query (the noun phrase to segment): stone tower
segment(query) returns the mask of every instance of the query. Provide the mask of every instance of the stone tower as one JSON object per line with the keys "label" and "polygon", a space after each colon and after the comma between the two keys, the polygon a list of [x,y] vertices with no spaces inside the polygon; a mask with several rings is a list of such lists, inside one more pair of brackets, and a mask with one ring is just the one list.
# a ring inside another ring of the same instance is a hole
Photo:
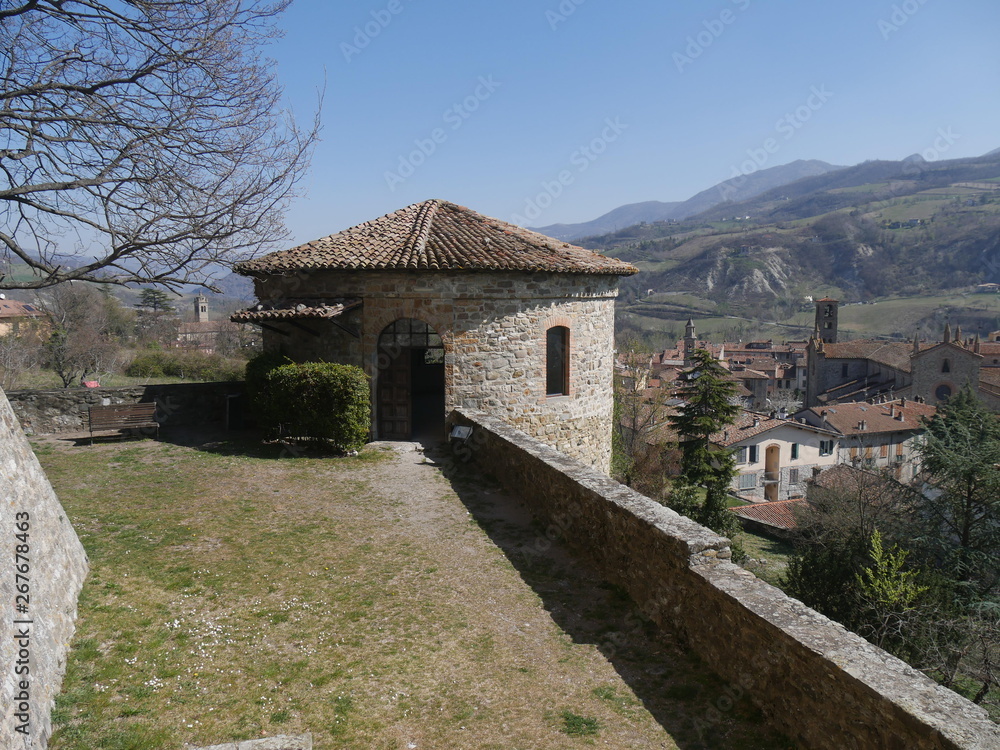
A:
{"label": "stone tower", "polygon": [[610,468],[614,397],[614,305],[620,277],[638,272],[633,266],[441,200],[427,200],[301,246],[239,263],[236,272],[253,278],[259,304],[231,317],[231,321],[261,324],[264,349],[300,361],[324,361],[358,365],[370,376],[373,428],[375,439],[410,440],[419,435],[444,435],[445,419],[454,409],[484,412],[606,473]]}
{"label": "stone tower", "polygon": [[685,363],[689,362],[693,359],[693,355],[697,345],[697,337],[693,320],[689,318],[685,327],[685,335],[683,340],[684,356]]}
{"label": "stone tower", "polygon": [[825,298],[816,301],[815,326],[816,331],[818,331],[819,339],[825,343],[837,343],[838,327],[838,315],[839,301],[831,298]]}
{"label": "stone tower", "polygon": [[195,299],[195,321],[198,323],[205,323],[209,321],[207,299],[204,295],[198,295]]}

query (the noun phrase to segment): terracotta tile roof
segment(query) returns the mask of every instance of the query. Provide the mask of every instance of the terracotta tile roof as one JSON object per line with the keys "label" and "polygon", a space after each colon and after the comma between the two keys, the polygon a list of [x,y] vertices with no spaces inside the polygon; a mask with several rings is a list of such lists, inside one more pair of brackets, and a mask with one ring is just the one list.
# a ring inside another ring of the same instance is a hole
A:
{"label": "terracotta tile roof", "polygon": [[299,319],[326,319],[336,317],[361,305],[361,300],[354,299],[338,301],[332,304],[316,305],[314,300],[310,303],[304,302],[288,302],[278,306],[268,306],[261,304],[231,315],[230,320],[239,323],[251,323],[265,321],[275,321]]}
{"label": "terracotta tile roof", "polygon": [[805,507],[807,501],[803,499],[790,499],[788,500],[767,502],[729,508],[731,512],[742,518],[782,529],[792,529],[797,527],[795,512],[797,508]]}
{"label": "terracotta tile roof", "polygon": [[37,308],[32,305],[13,300],[4,299],[0,301],[0,318],[33,318],[42,317],[43,313]]}
{"label": "terracotta tile roof", "polygon": [[735,422],[724,430],[713,434],[710,438],[711,442],[717,445],[728,447],[748,439],[782,426],[791,426],[814,433],[831,434],[824,430],[810,425],[806,425],[791,419],[780,419],[756,412],[744,411],[737,418]]}
{"label": "terracotta tile roof", "polygon": [[903,372],[910,372],[910,355],[912,351],[912,343],[879,341],[865,339],[839,343],[827,343],[823,345],[823,351],[827,359],[868,359],[878,363],[883,364]]}
{"label": "terracotta tile roof", "polygon": [[980,382],[990,385],[1000,387],[1000,368],[984,368],[986,367],[980,369],[980,374],[979,378]]}
{"label": "terracotta tile roof", "polygon": [[[922,418],[932,418],[937,410],[935,406],[906,399],[877,404],[863,402],[843,403],[822,407],[812,407],[799,413],[811,412],[817,421],[824,418],[830,427],[843,435],[872,434],[922,429]],[[858,427],[861,422],[865,423],[865,429]],[[898,420],[900,413],[903,418]]]}
{"label": "terracotta tile roof", "polygon": [[441,200],[430,200],[408,206],[382,217],[291,249],[277,252],[237,264],[233,269],[242,275],[324,270],[505,271],[548,272],[629,276],[639,271],[634,266],[475,212],[467,208]]}

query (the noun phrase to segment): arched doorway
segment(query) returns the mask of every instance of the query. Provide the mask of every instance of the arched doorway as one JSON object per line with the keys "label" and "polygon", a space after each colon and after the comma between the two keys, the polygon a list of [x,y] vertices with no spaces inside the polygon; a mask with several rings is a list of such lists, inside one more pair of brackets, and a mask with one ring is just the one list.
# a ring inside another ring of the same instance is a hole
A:
{"label": "arched doorway", "polygon": [[376,415],[379,438],[389,440],[408,440],[423,436],[441,436],[444,428],[444,348],[441,336],[424,322],[416,319],[403,318],[393,322],[381,332],[378,343],[376,386]]}
{"label": "arched doorway", "polygon": [[777,444],[766,447],[765,456],[765,497],[767,501],[777,501],[779,498],[780,480],[780,448]]}

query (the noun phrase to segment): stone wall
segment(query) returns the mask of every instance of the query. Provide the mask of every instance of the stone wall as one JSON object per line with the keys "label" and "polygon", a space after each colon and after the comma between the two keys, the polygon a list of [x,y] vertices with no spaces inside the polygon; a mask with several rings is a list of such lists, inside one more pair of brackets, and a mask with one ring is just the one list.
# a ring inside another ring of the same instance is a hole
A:
{"label": "stone wall", "polygon": [[88,431],[88,410],[90,406],[155,401],[158,405],[156,418],[162,427],[193,427],[209,425],[224,426],[241,415],[242,404],[228,397],[242,397],[244,387],[242,382],[161,384],[122,388],[80,388],[12,391],[8,396],[11,406],[27,435],[84,432]]}
{"label": "stone wall", "polygon": [[[912,379],[912,395],[924,397],[928,404],[937,405],[940,401],[935,394],[941,385],[947,386],[952,394],[957,394],[961,387],[967,383],[971,384],[974,390],[978,391],[981,364],[983,358],[975,353],[955,344],[940,344],[911,357]],[[947,359],[950,372],[943,372],[943,365]]]}
{"label": "stone wall", "polygon": [[[480,467],[508,484],[548,526],[539,543],[558,537],[593,563],[609,581],[624,587],[647,616],[663,628],[679,634],[729,686],[716,703],[723,710],[739,697],[748,696],[798,747],[831,750],[880,748],[988,750],[1000,747],[1000,727],[990,722],[984,710],[937,684],[909,666],[731,563],[727,540],[490,416],[455,412],[450,420],[473,427],[471,438],[455,447],[458,459],[474,459]],[[697,718],[710,723],[711,715]]]}
{"label": "stone wall", "polygon": [[[604,471],[609,470],[613,400],[614,302],[619,277],[575,274],[536,273],[318,272],[254,280],[258,299],[271,304],[287,300],[330,300],[348,297],[365,299],[359,317],[350,321],[360,329],[361,362],[372,379],[372,395],[376,410],[380,361],[376,343],[384,328],[399,318],[421,319],[442,336],[445,352],[445,411],[461,408],[495,414],[541,440]],[[264,330],[265,346],[299,360],[316,357],[317,351],[330,360],[356,364],[358,340],[332,331],[305,337],[290,323],[273,324],[284,332]],[[570,393],[566,396],[546,396],[546,330],[554,325],[570,328]],[[302,321],[302,326],[313,327],[312,321]]]}
{"label": "stone wall", "polygon": [[[64,673],[69,644],[74,630],[77,600],[89,567],[84,549],[33,453],[4,394],[0,390],[0,532],[3,554],[0,558],[0,736],[0,746],[6,750],[43,749],[51,732],[50,713]],[[15,599],[21,585],[27,587],[26,599]],[[26,611],[16,609],[20,603]]]}

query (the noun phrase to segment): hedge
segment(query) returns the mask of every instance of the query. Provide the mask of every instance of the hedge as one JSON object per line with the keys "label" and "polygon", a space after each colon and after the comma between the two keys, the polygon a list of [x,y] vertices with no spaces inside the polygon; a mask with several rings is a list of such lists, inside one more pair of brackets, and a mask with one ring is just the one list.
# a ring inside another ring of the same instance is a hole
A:
{"label": "hedge", "polygon": [[370,396],[368,378],[359,367],[319,362],[281,364],[282,359],[267,354],[252,359],[246,368],[247,387],[259,421],[267,431],[295,438],[323,439],[344,451],[359,449],[366,443],[370,432]]}

